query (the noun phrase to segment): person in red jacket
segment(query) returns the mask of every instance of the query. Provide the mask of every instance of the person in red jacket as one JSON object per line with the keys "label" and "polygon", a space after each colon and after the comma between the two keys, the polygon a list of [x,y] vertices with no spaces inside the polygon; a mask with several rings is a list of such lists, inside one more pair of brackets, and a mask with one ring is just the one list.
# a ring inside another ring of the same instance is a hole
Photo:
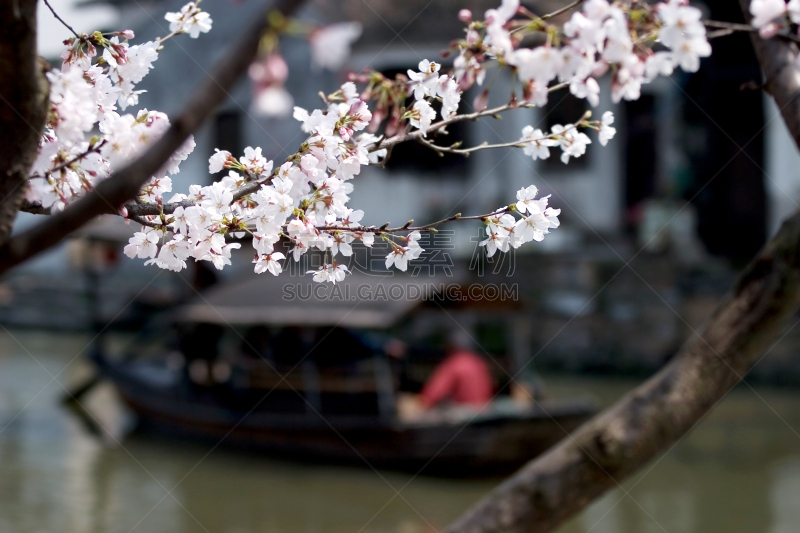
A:
{"label": "person in red jacket", "polygon": [[425,384],[420,394],[420,406],[425,409],[429,409],[445,402],[461,406],[468,406],[480,409],[488,406],[492,399],[495,391],[495,384],[485,359],[473,351],[471,337],[463,330],[453,331],[448,338],[445,348],[446,357],[437,367]]}

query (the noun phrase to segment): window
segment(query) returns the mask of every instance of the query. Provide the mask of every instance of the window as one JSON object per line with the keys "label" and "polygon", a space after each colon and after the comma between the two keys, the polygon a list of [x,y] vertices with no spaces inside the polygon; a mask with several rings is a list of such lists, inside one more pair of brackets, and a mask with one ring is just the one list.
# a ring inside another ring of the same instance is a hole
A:
{"label": "window", "polygon": [[[386,167],[389,172],[404,173],[433,173],[446,177],[453,177],[466,178],[468,169],[468,159],[460,155],[448,154],[441,155],[417,142],[406,142],[395,146]],[[458,122],[447,127],[449,134],[440,136],[438,142],[443,145],[449,145],[461,140],[466,140],[469,126],[466,122]],[[383,69],[382,73],[392,80],[398,73],[406,74],[408,69],[417,70],[417,65],[411,65],[407,67]],[[437,120],[440,116],[440,104],[433,104],[434,108],[437,112]],[[435,141],[436,137],[429,135],[430,140]]]}
{"label": "window", "polygon": [[625,199],[627,208],[631,208],[652,197],[656,191],[656,180],[658,155],[657,146],[657,130],[655,104],[655,97],[651,94],[643,94],[638,100],[625,103],[625,129],[627,133]]}
{"label": "window", "polygon": [[[550,98],[545,109],[545,116],[540,119],[543,126],[542,130],[549,132],[554,125],[559,124],[566,126],[579,120],[589,108],[586,100],[577,98],[571,94],[566,95],[555,93]],[[590,159],[592,150],[588,150],[584,155],[578,158],[570,158],[568,165],[563,164],[560,159],[561,151],[557,146],[551,150],[551,156],[543,162],[546,171],[553,172],[578,169],[583,170],[589,168]]]}
{"label": "window", "polygon": [[214,129],[214,148],[231,152],[237,158],[241,156],[244,149],[242,135],[241,112],[237,110],[221,111],[216,117]]}

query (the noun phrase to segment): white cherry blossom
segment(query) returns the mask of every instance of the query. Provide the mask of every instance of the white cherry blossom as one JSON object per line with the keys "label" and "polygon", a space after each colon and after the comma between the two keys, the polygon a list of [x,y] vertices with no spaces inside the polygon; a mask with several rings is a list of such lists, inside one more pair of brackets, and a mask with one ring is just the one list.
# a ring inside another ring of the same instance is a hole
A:
{"label": "white cherry blossom", "polygon": [[157,244],[160,237],[157,231],[147,227],[143,227],[141,231],[134,234],[129,241],[129,244],[124,247],[124,254],[131,258],[137,257],[141,259],[155,257],[158,251]]}
{"label": "white cherry blossom", "polygon": [[[363,227],[364,212],[348,207],[355,177],[390,154],[380,143],[411,128],[427,135],[437,114],[432,105],[440,105],[443,121],[457,116],[463,91],[484,80],[488,68],[511,69],[523,83],[511,99],[522,107],[545,106],[550,92],[568,85],[570,93],[596,107],[600,101],[600,77],[610,74],[612,102],[638,99],[643,85],[679,67],[692,73],[711,51],[700,11],[683,0],[658,3],[645,14],[632,14],[630,4],[586,0],[561,28],[555,19],[546,22],[558,37],[532,47],[524,37],[533,30],[523,22],[529,15],[516,0],[503,0],[499,8],[487,10],[483,21],[474,19],[471,11],[460,16],[467,26],[465,37],[454,42],[454,67],[451,75],[435,62],[424,60],[405,77],[388,80],[371,71],[349,75],[348,81],[324,98],[322,109],[292,108],[306,138],[276,171],[259,147],[247,147],[242,155],[217,150],[208,160],[209,174],[230,171],[209,186],[191,185],[188,190],[173,195],[171,178],[195,147],[193,138],[182,145],[139,191],[139,199],[165,209],[160,216],[143,216],[144,227],[126,245],[125,254],[169,270],[182,270],[189,259],[210,261],[218,270],[232,263],[232,252],[241,244],[225,240],[252,234],[254,272],[280,274],[284,255],[273,250],[287,236],[296,262],[312,248],[330,256],[330,263],[312,272],[314,281],[336,283],[346,278],[347,266],[336,262],[337,256],[351,257],[355,240],[372,247],[376,236],[392,244],[384,264],[402,271],[423,253],[418,230],[399,237],[398,231]],[[164,39],[129,45],[133,32],[116,32],[90,42],[67,41],[62,70],[47,74],[52,84],[50,113],[32,175],[26,187],[26,198],[58,211],[157,141],[170,126],[166,115],[149,109],[125,114],[126,107],[138,104],[141,80],[153,66]],[[518,191],[514,208],[504,207],[480,218],[486,222],[486,238],[480,242],[490,256],[543,238],[559,224],[560,210],[548,207],[549,197],[537,198],[538,189],[532,185]],[[568,125],[555,125],[548,133],[527,125],[515,145],[534,160],[549,158],[551,148],[560,147],[562,162],[584,155],[591,140],[582,130],[596,129],[599,144],[605,146],[616,133],[613,114],[607,110],[598,121],[587,115]],[[252,67],[253,109],[269,116],[290,113],[294,102],[284,86],[290,70],[279,49],[266,51]],[[359,23],[342,23],[315,29],[301,24],[297,31],[308,36],[315,65],[340,70],[361,30]],[[750,10],[770,35],[786,27],[787,17],[800,21],[800,0],[754,0]],[[211,19],[191,2],[178,12],[166,14],[171,31],[197,37],[211,28]],[[484,110],[490,93],[487,87],[477,99]],[[84,136],[96,127],[100,133],[89,143]],[[168,192],[179,205],[166,206],[163,200]],[[101,46],[103,61],[92,65]],[[240,191],[255,181],[260,188]]]}
{"label": "white cherry blossom", "polygon": [[335,264],[328,264],[324,265],[319,269],[315,271],[308,271],[313,274],[313,281],[320,283],[326,282],[335,283],[343,281],[348,273],[348,269],[345,265],[333,263]]}
{"label": "white cherry blossom", "polygon": [[175,13],[171,12],[166,13],[165,19],[170,22],[169,28],[171,32],[181,31],[189,33],[191,38],[198,38],[201,32],[206,33],[210,31],[213,22],[208,13],[201,11],[193,1],[183,6],[180,12]]}
{"label": "white cherry blossom", "polygon": [[523,151],[526,155],[531,156],[533,160],[542,159],[546,159],[550,156],[549,147],[557,146],[558,142],[548,137],[539,129],[535,129],[530,125],[524,127],[522,131],[523,141]]}
{"label": "white cherry blossom", "polygon": [[436,117],[436,113],[431,106],[426,100],[417,100],[414,104],[412,109],[409,113],[409,123],[423,132],[423,136],[426,136],[426,133],[432,122]]}
{"label": "white cherry blossom", "polygon": [[273,253],[260,256],[254,259],[255,267],[254,269],[256,274],[260,274],[264,272],[268,272],[277,277],[282,272],[282,265],[278,262],[286,258],[281,252],[273,252]]}
{"label": "white cherry blossom", "polygon": [[530,211],[534,201],[538,193],[538,189],[535,185],[531,185],[521,189],[516,194],[517,201],[515,205],[517,209],[520,213],[524,213]]}
{"label": "white cherry blossom", "polygon": [[601,145],[605,146],[609,140],[613,138],[616,133],[616,129],[610,125],[614,123],[614,114],[610,111],[606,111],[602,116],[599,132],[599,141]]}
{"label": "white cherry blossom", "polygon": [[409,69],[407,72],[408,76],[412,83],[414,98],[419,101],[428,96],[435,96],[439,85],[439,77],[438,73],[441,67],[441,64],[424,59],[418,64],[419,72],[415,72]]}
{"label": "white cherry blossom", "polygon": [[558,143],[562,150],[561,161],[566,164],[570,157],[576,158],[586,153],[586,146],[592,142],[586,134],[577,131],[572,127],[565,127],[561,125],[554,125],[552,129],[553,134],[556,134]]}
{"label": "white cherry blossom", "polygon": [[781,16],[787,12],[787,3],[783,0],[751,0],[749,10],[753,16],[752,23],[756,28],[762,28],[775,19]]}

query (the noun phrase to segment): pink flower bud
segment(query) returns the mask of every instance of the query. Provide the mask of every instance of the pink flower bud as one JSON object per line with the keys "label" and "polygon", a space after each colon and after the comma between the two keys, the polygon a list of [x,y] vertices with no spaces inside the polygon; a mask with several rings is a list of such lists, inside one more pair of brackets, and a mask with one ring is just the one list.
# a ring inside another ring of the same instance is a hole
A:
{"label": "pink flower bud", "polygon": [[469,24],[472,20],[472,12],[468,9],[461,9],[458,14],[458,18],[463,22]]}
{"label": "pink flower bud", "polygon": [[373,133],[377,131],[381,123],[384,119],[386,114],[385,108],[380,107],[372,113],[372,118],[370,122],[367,130],[369,133]]}
{"label": "pink flower bud", "polygon": [[398,133],[400,129],[400,121],[399,116],[393,115],[388,122],[386,126],[385,133],[386,137],[390,137]]}
{"label": "pink flower bud", "polygon": [[255,82],[261,85],[282,85],[288,77],[288,67],[281,55],[277,53],[273,53],[266,57],[251,64],[248,69],[248,76]]}
{"label": "pink flower bud", "polygon": [[488,89],[483,91],[474,99],[473,106],[476,111],[480,112],[487,108],[488,104]]}
{"label": "pink flower bud", "polygon": [[771,22],[759,28],[759,34],[761,38],[765,39],[769,39],[773,37],[777,34],[780,29],[780,27],[777,23]]}
{"label": "pink flower bud", "polygon": [[288,77],[289,70],[287,65],[282,56],[276,52],[268,56],[266,63],[266,67],[269,78],[274,83],[278,83],[283,84]]}
{"label": "pink flower bud", "polygon": [[117,35],[127,40],[129,40],[134,39],[135,35],[133,31],[134,30],[126,30],[115,32],[115,35]]}
{"label": "pink flower bud", "polygon": [[260,83],[266,78],[266,70],[264,65],[262,61],[257,61],[250,64],[248,68],[248,76],[253,82]]}
{"label": "pink flower bud", "polygon": [[121,44],[117,44],[111,43],[111,47],[109,50],[116,61],[120,65],[125,65],[127,62],[127,47]]}
{"label": "pink flower bud", "polygon": [[124,206],[122,206],[119,210],[119,215],[127,219],[128,217],[128,211],[126,207]]}

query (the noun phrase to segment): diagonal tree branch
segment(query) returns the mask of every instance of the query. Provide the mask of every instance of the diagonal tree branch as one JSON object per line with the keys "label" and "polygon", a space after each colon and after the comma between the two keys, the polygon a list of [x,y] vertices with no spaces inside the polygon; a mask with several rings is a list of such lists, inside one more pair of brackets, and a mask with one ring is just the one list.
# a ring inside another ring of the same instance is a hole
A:
{"label": "diagonal tree branch", "polygon": [[[256,56],[261,35],[267,26],[267,11],[275,9],[287,17],[302,4],[304,0],[278,0],[267,4],[264,14],[256,19],[212,70],[210,78],[197,88],[183,110],[160,140],[154,144],[139,158],[98,185],[95,189],[60,213],[49,218],[0,246],[0,274],[56,244],[67,235],[99,215],[108,212],[109,205],[120,206],[135,197],[141,187],[203,122],[226,97],[230,88]],[[25,0],[35,9],[34,0]],[[10,5],[16,2],[10,2],[3,5]]]}
{"label": "diagonal tree branch", "polygon": [[[797,310],[800,297],[800,212],[785,222],[778,233],[746,268],[740,279],[697,338],[691,339],[671,362],[653,377],[588,422],[556,446],[524,467],[476,504],[446,530],[462,533],[540,533],[552,531],[599,496],[644,465],[682,436],[732,388],[739,382]],[[766,87],[777,103],[796,144],[800,147],[800,73],[795,63],[797,51],[792,44],[779,39],[763,40],[755,33],[752,37],[758,58],[766,78]],[[745,16],[749,22],[749,0],[740,0]]]}

